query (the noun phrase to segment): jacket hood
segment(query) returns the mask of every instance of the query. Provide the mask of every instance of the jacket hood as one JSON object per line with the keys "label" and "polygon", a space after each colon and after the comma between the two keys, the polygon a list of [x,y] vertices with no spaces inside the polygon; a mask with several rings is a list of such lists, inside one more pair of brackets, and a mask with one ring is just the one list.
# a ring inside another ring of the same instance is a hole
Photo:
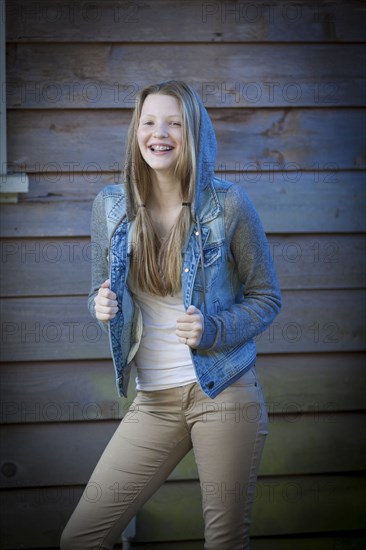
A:
{"label": "jacket hood", "polygon": [[[194,199],[191,205],[191,209],[192,219],[197,219],[202,212],[203,207],[208,206],[208,197],[205,191],[209,186],[214,176],[214,169],[216,158],[217,145],[215,133],[212,123],[205,107],[200,97],[196,91],[192,90],[199,106],[200,112],[200,120],[198,132],[198,141],[196,144],[196,170],[195,193]],[[132,190],[133,182],[125,177],[126,196],[124,198],[128,219],[134,219],[138,205],[134,204]]]}
{"label": "jacket hood", "polygon": [[205,195],[204,191],[211,182],[214,176],[214,171],[217,149],[217,145],[215,133],[212,123],[205,107],[198,93],[194,91],[200,110],[200,122],[198,143],[196,144],[197,166],[197,172],[195,186],[195,198],[194,202],[191,206],[193,220],[200,214],[205,202]]}

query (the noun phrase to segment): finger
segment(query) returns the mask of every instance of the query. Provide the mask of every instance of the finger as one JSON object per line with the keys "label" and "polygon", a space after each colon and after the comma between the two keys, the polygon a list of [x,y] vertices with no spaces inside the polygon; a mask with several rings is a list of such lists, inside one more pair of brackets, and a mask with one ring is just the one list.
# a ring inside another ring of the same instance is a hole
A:
{"label": "finger", "polygon": [[177,322],[190,322],[195,318],[200,319],[203,317],[202,313],[199,309],[194,306],[190,305],[186,312],[186,313],[177,318]]}
{"label": "finger", "polygon": [[190,315],[185,314],[177,318],[176,322],[179,323],[190,323],[194,322],[195,318],[191,315]]}
{"label": "finger", "polygon": [[104,281],[101,286],[103,288],[109,288],[110,286],[110,279],[108,279]]}
{"label": "finger", "polygon": [[117,315],[113,314],[102,314],[98,312],[97,313],[96,318],[101,321],[108,321],[112,319]]}
{"label": "finger", "polygon": [[101,295],[95,297],[95,303],[105,306],[109,306],[114,307],[118,306],[118,304],[117,300],[112,300],[108,298]]}
{"label": "finger", "polygon": [[197,328],[196,330],[181,330],[177,329],[175,332],[178,337],[181,338],[191,338],[193,339],[200,338],[202,334],[202,332],[201,328]]}
{"label": "finger", "polygon": [[186,345],[190,345],[188,344],[192,341],[187,337],[179,337],[179,341],[180,343]]}
{"label": "finger", "polygon": [[119,309],[118,306],[106,306],[97,304],[95,307],[95,310],[102,313],[117,313]]}
{"label": "finger", "polygon": [[118,311],[118,308],[116,307],[111,307],[99,306],[95,308],[95,310],[96,312],[102,315],[111,315],[115,316]]}
{"label": "finger", "polygon": [[182,321],[178,321],[175,326],[181,328],[182,326],[187,327],[201,326],[202,325],[202,321],[201,317],[194,315],[196,316],[189,317]]}
{"label": "finger", "polygon": [[116,300],[117,298],[116,294],[114,292],[107,288],[103,288],[101,287],[98,292],[99,296],[102,296],[109,299]]}
{"label": "finger", "polygon": [[105,307],[103,308],[109,308],[118,309],[118,306],[117,302],[109,300],[95,300],[95,306],[99,308]]}
{"label": "finger", "polygon": [[176,336],[183,339],[188,338],[189,338],[190,334],[190,332],[188,331],[176,330]]}
{"label": "finger", "polygon": [[193,323],[179,323],[175,326],[178,331],[185,332],[191,332],[197,328],[195,324]]}

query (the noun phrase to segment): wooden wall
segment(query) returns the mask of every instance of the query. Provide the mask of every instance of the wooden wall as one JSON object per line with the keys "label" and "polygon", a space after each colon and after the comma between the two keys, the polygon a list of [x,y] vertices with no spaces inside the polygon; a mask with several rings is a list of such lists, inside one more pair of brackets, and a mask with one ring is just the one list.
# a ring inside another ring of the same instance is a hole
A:
{"label": "wooden wall", "polygon": [[[57,547],[62,530],[102,450],[131,400],[117,399],[107,342],[87,312],[86,299],[90,282],[89,224],[92,200],[100,188],[119,179],[131,110],[137,90],[147,83],[175,77],[189,81],[200,92],[212,118],[219,143],[217,172],[240,183],[253,198],[267,231],[283,291],[284,308],[272,327],[258,339],[258,368],[270,414],[270,432],[262,464],[254,512],[252,550],[362,548],[365,525],[365,356],[364,352],[365,254],[365,69],[364,30],[365,6],[362,1],[256,2],[215,1],[155,2],[12,0],[7,3],[8,108],[8,144],[11,167],[30,174],[30,190],[15,204],[2,207],[2,312],[1,417],[2,549]],[[151,542],[144,548],[201,550],[203,535],[197,472],[190,453],[138,516],[136,543]]]}

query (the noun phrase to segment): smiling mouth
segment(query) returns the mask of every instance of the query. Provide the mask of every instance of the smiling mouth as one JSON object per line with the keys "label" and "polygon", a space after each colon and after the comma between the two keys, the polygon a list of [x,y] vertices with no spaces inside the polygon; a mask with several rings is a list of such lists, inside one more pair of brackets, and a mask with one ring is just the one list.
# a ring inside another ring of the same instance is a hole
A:
{"label": "smiling mouth", "polygon": [[174,149],[174,147],[166,145],[153,145],[148,148],[153,152],[163,152],[170,151]]}

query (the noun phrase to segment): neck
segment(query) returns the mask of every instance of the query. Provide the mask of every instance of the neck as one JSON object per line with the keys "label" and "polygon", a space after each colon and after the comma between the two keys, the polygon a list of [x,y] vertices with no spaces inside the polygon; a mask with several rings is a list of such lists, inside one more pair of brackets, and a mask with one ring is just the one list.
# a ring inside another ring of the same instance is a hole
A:
{"label": "neck", "polygon": [[152,173],[152,184],[150,196],[148,200],[148,204],[149,206],[160,210],[174,208],[181,205],[183,199],[182,199],[180,182],[170,174],[160,174]]}

